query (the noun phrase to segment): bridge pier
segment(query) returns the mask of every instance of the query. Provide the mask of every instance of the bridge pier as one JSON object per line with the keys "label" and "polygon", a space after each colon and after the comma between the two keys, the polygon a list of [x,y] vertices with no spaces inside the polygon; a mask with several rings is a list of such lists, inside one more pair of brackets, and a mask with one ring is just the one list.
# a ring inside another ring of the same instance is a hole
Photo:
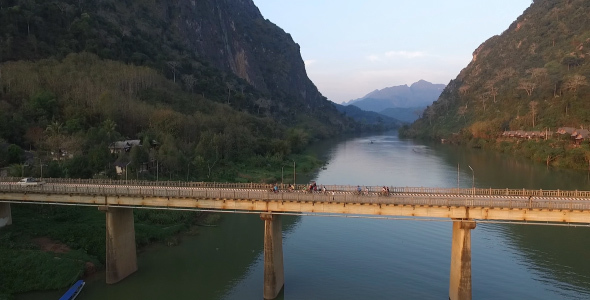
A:
{"label": "bridge pier", "polygon": [[454,220],[453,225],[450,274],[449,300],[472,300],[471,264],[471,230],[477,226],[474,220]]}
{"label": "bridge pier", "polygon": [[0,228],[7,226],[12,224],[11,210],[10,203],[0,203]]}
{"label": "bridge pier", "polygon": [[116,283],[138,270],[135,239],[133,208],[107,207],[99,207],[100,210],[105,211],[106,215],[106,284],[112,284]]}
{"label": "bridge pier", "polygon": [[264,276],[263,299],[275,299],[284,287],[284,270],[283,261],[282,238],[282,227],[280,215],[274,215],[266,213],[261,214],[261,219],[265,221],[264,244]]}

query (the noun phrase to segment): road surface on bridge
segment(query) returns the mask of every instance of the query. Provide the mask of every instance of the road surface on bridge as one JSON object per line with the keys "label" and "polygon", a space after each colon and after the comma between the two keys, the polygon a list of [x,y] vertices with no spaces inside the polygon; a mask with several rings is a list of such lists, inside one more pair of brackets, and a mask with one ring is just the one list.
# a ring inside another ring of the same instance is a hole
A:
{"label": "road surface on bridge", "polygon": [[1,182],[0,187],[0,201],[7,202],[105,206],[118,206],[140,208],[186,209],[217,210],[235,212],[305,213],[319,213],[426,217],[461,219],[483,219],[492,220],[590,223],[590,191],[580,191],[507,189],[400,187],[389,187],[390,194],[380,192],[383,187],[363,187],[361,193],[357,192],[357,186],[326,185],[327,192],[306,192],[307,186],[299,185],[297,191],[281,190],[272,193],[272,185],[249,183],[213,183],[96,181],[90,180],[71,182],[64,180],[37,186],[20,186],[12,182]]}

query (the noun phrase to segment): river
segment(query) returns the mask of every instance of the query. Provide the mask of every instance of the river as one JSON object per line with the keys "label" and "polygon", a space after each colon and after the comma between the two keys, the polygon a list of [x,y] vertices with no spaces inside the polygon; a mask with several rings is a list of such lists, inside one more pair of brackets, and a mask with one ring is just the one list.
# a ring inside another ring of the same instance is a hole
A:
{"label": "river", "polygon": [[[283,221],[283,242],[285,277],[284,293],[277,299],[448,299],[451,240],[451,221],[437,221],[305,216],[284,216]],[[590,181],[586,172],[549,169],[543,165],[480,150],[444,145],[426,144],[400,139],[393,133],[328,141],[315,146],[314,150],[327,161],[327,165],[309,178],[298,175],[298,180],[314,180],[320,184],[333,184],[441,187],[471,187],[590,190]],[[127,299],[218,299],[223,300],[262,299],[263,269],[263,223],[256,214],[224,214],[218,227],[201,227],[198,235],[183,237],[180,246],[170,247],[159,245],[148,248],[138,255],[139,271],[116,285],[105,285],[103,273],[89,279],[78,300]],[[472,233],[472,267],[473,299],[590,299],[590,228],[586,227],[479,223]],[[17,300],[57,299],[63,291],[23,294]]]}

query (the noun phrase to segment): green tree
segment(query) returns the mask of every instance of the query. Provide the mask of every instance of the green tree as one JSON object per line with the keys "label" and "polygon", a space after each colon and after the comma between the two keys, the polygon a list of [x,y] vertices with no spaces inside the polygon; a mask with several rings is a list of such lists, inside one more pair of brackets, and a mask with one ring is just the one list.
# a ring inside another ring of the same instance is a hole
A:
{"label": "green tree", "polygon": [[41,91],[34,94],[28,102],[29,106],[29,115],[35,120],[51,120],[58,116],[59,106],[58,102],[55,95],[48,91]]}
{"label": "green tree", "polygon": [[130,151],[129,156],[130,161],[130,165],[133,169],[138,170],[140,169],[142,164],[150,162],[149,161],[149,154],[147,150],[148,148],[149,150],[149,144],[144,144],[140,146],[133,146]]}
{"label": "green tree", "polygon": [[[290,149],[295,153],[301,153],[305,147],[306,147],[309,142],[309,135],[304,130],[295,128],[293,128],[288,130],[287,135],[287,140],[290,146]],[[288,153],[283,153],[286,155],[290,154],[287,152]]]}
{"label": "green tree", "polygon": [[63,127],[62,123],[57,121],[53,121],[50,125],[47,126],[46,131],[48,133],[48,137],[46,140],[49,146],[51,151],[52,151],[57,155],[59,160],[61,160],[60,149],[64,140],[64,137],[62,133]]}
{"label": "green tree", "polygon": [[115,141],[114,139],[117,133],[116,130],[117,125],[114,121],[110,119],[106,119],[101,125],[101,128],[106,132],[108,140],[107,141],[109,144]]}
{"label": "green tree", "polygon": [[17,145],[13,144],[12,144],[7,147],[7,160],[8,164],[18,164],[23,162],[24,160],[24,150]]}

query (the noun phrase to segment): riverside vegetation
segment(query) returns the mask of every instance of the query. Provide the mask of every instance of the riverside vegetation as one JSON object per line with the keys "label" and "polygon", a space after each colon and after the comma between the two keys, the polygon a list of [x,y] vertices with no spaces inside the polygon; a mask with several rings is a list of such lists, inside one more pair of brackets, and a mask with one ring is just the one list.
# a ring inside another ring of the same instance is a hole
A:
{"label": "riverside vegetation", "polygon": [[[23,204],[11,206],[15,225],[4,228],[0,232],[0,277],[0,299],[11,299],[11,294],[40,290],[57,289],[67,287],[78,279],[104,268],[105,250],[105,216],[95,208],[83,207],[59,207],[48,205],[28,205]],[[172,240],[172,236],[186,230],[204,215],[193,212],[168,212],[135,210],[136,243],[139,248],[151,243]],[[39,249],[42,243],[53,245],[51,249]],[[51,237],[51,240],[41,242],[39,237]]]}
{"label": "riverside vegetation", "polygon": [[501,34],[490,38],[474,51],[472,60],[444,90],[438,100],[428,107],[421,118],[411,125],[403,127],[400,131],[401,136],[439,140],[443,139],[455,143],[498,150],[524,156],[549,165],[579,169],[588,169],[590,165],[590,147],[587,139],[580,146],[575,146],[569,141],[555,138],[544,141],[522,141],[512,142],[499,138],[504,130],[519,130],[556,131],[558,127],[590,128],[590,63],[588,59],[590,44],[590,24],[587,13],[590,9],[590,3],[582,0],[535,0],[528,9]]}
{"label": "riverside vegetation", "polygon": [[[279,182],[283,171],[288,175],[295,160],[298,174],[315,169],[322,163],[303,152],[311,142],[350,132],[379,129],[381,125],[360,124],[341,113],[322,95],[307,77],[298,46],[287,33],[263,17],[251,1],[88,1],[0,0],[0,170],[12,176],[209,181],[254,182]],[[104,259],[104,214],[89,208],[13,205],[14,225],[0,229],[0,298],[10,298],[13,293],[66,287],[85,272],[87,262],[100,269]],[[139,247],[155,240],[161,241],[202,221],[203,215],[189,212],[136,211],[136,239]],[[44,252],[34,240],[47,237],[70,248],[64,253]],[[113,142],[137,138],[143,144],[117,154],[110,154],[109,147]],[[116,175],[115,165],[126,166],[126,175]]]}
{"label": "riverside vegetation", "polygon": [[[7,109],[2,111],[5,126],[4,136],[7,140],[21,142],[33,149],[37,159],[29,166],[24,165],[26,157],[23,149],[15,143],[6,147],[1,157],[10,174],[16,176],[24,175],[41,176],[40,164],[44,164],[43,176],[79,178],[106,177],[117,178],[112,164],[122,160],[130,162],[128,179],[155,179],[158,172],[161,179],[188,180],[276,182],[281,180],[281,168],[291,168],[293,159],[297,161],[297,173],[309,172],[320,165],[319,161],[303,153],[311,134],[281,126],[270,119],[259,118],[235,111],[225,105],[199,98],[191,99],[167,80],[152,70],[100,59],[92,54],[83,53],[70,55],[61,62],[54,60],[44,60],[37,62],[12,62],[3,64],[4,80],[10,83],[2,98]],[[0,298],[10,299],[10,294],[38,290],[64,288],[86,273],[88,261],[99,271],[105,262],[104,214],[93,208],[83,208],[25,205],[12,205],[14,224],[0,230]],[[135,210],[137,247],[141,247],[153,242],[162,242],[198,223],[207,223],[208,216],[193,212],[168,212]],[[156,102],[162,98],[155,97],[149,100],[125,96],[127,92],[118,87],[126,86],[124,77],[130,74],[135,78],[144,78],[146,84],[163,93],[169,87],[177,110]],[[109,153],[109,144],[123,137],[123,133],[136,134],[145,141],[145,147],[133,147],[130,151],[115,155]],[[40,237],[48,237],[68,247],[68,251],[61,253],[43,251],[33,240]],[[91,98],[78,93],[82,85],[84,89],[104,89],[93,109],[81,109],[75,105],[90,105]],[[142,162],[158,159],[158,170],[152,169],[140,173],[136,171]],[[14,95],[25,95],[28,89],[40,90],[43,82],[46,89],[63,91],[55,93],[44,90],[25,100]],[[68,82],[53,80],[67,75],[74,68],[77,73]],[[73,158],[54,157],[51,152],[59,153],[64,151],[73,154]],[[275,137],[270,139],[252,134],[248,128]],[[157,148],[149,149],[150,140],[162,141]],[[63,116],[68,112],[74,112],[78,117]],[[139,134],[134,128],[148,128]],[[123,120],[120,126],[112,120]],[[202,140],[193,142],[200,135]],[[22,129],[24,136],[17,134]]]}
{"label": "riverside vegetation", "polygon": [[[12,299],[12,295],[29,291],[58,289],[68,287],[79,278],[83,278],[104,269],[105,257],[105,215],[94,207],[80,207],[17,204],[12,206],[12,213],[14,224],[0,229],[0,299],[5,300]],[[181,242],[181,234],[198,234],[199,225],[208,226],[222,221],[219,214],[184,211],[167,211],[134,209],[136,246],[139,250],[152,243],[164,243],[171,247]],[[287,175],[284,182],[291,182],[290,172],[283,173],[292,164],[287,164],[283,170],[277,165],[273,171],[268,167],[255,169],[243,170],[243,176],[257,182],[263,181],[280,182],[282,175]],[[318,168],[323,163],[310,155],[302,154],[292,157],[297,159],[297,174],[305,174]],[[38,239],[50,237],[49,243],[61,246],[57,249],[44,247]]]}

